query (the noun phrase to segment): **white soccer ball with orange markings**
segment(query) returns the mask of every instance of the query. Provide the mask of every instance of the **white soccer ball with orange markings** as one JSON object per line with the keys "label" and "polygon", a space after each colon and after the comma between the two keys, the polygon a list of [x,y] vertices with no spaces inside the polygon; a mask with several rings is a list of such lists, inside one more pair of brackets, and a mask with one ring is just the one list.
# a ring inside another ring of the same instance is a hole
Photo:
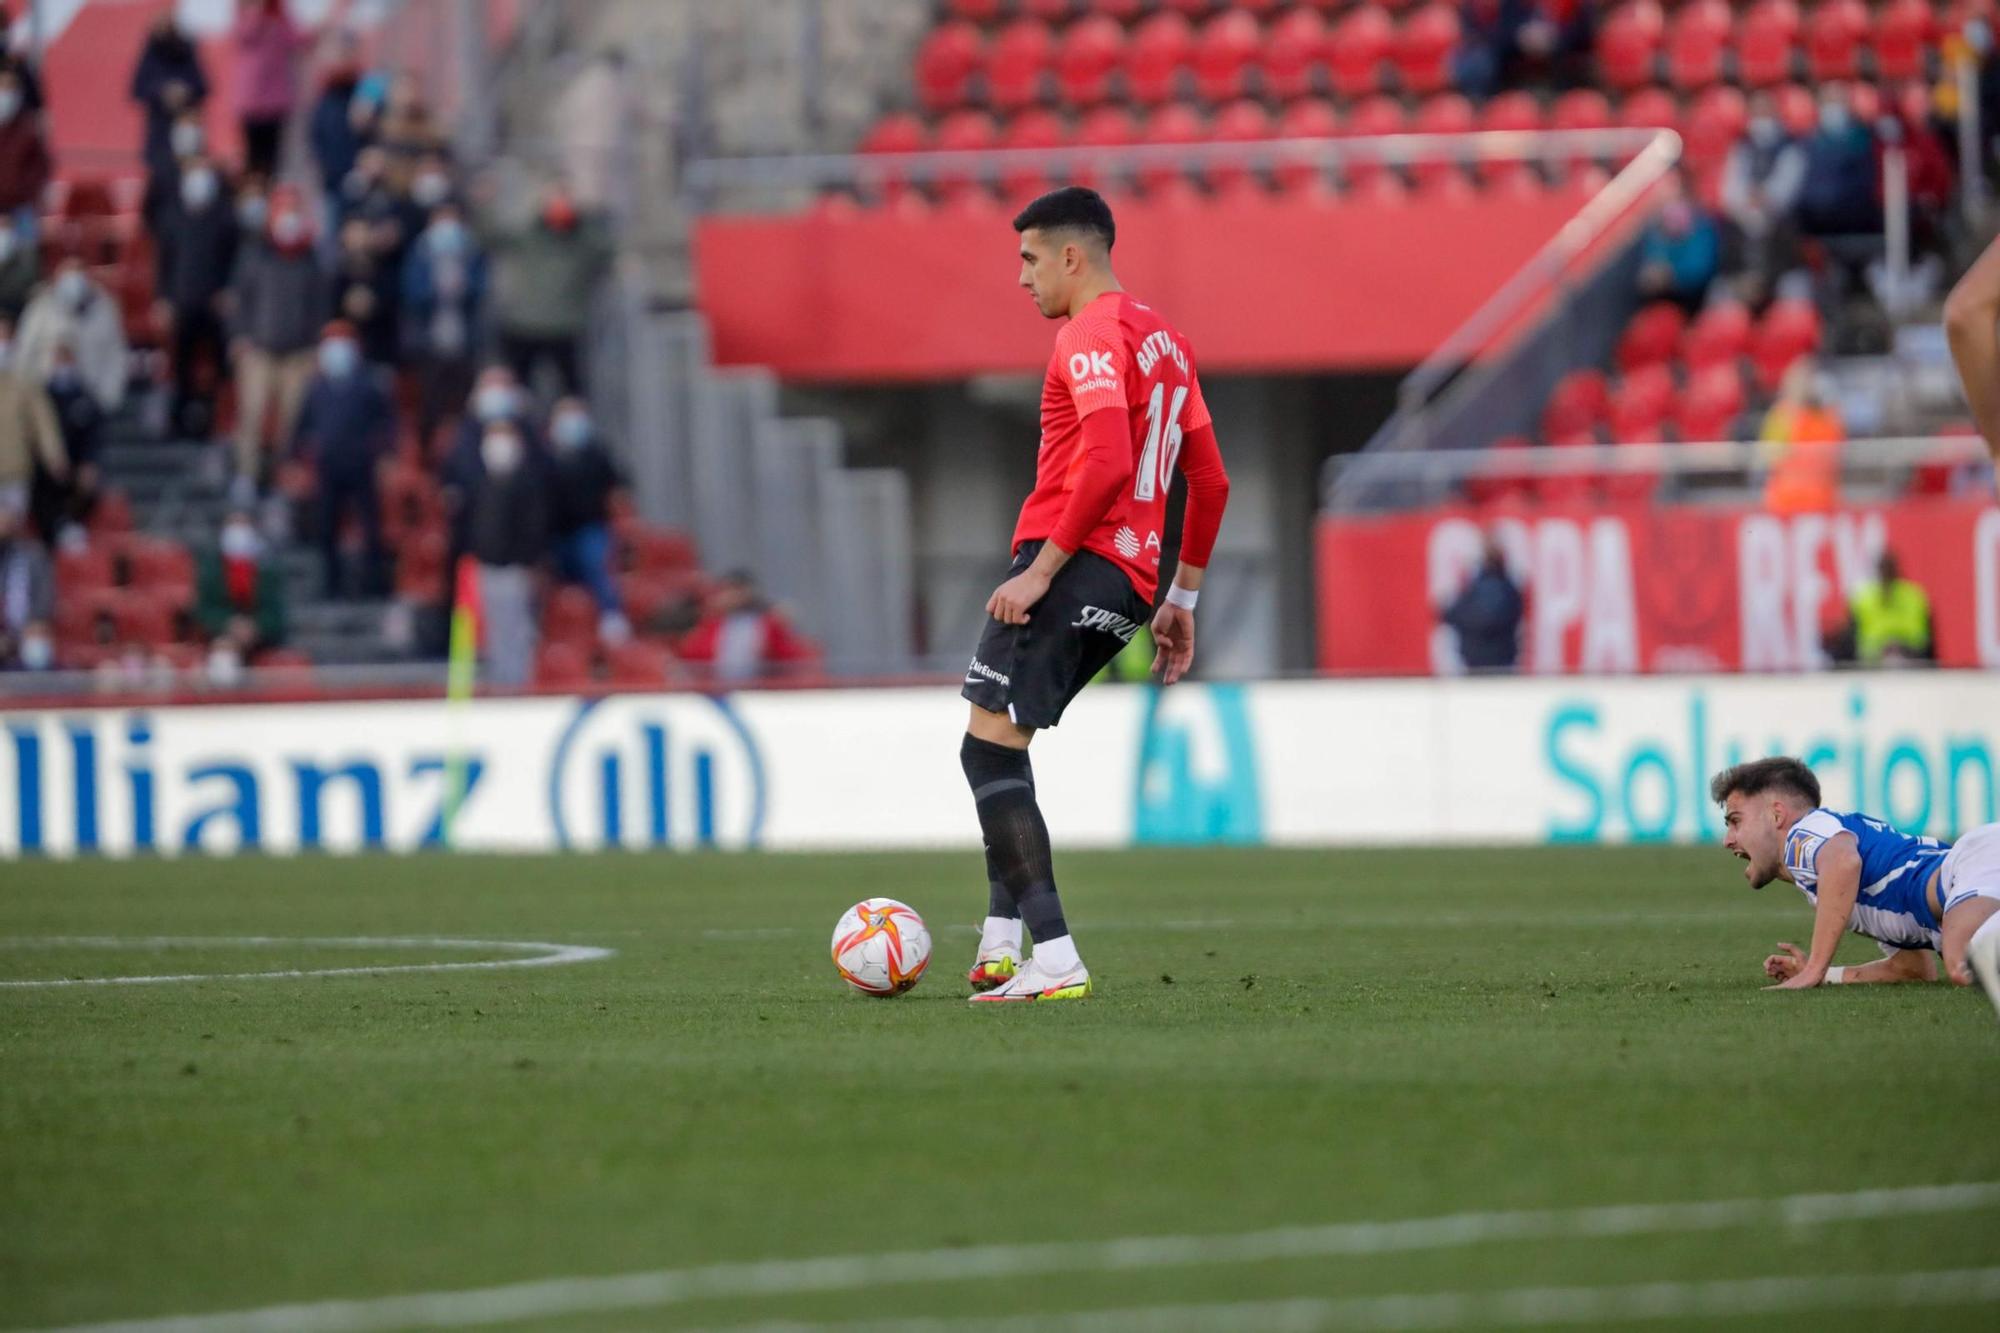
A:
{"label": "white soccer ball with orange markings", "polygon": [[833,934],[831,952],[835,964],[845,982],[866,994],[878,997],[896,996],[912,988],[930,963],[931,937],[920,915],[906,904],[884,896],[857,902],[841,918]]}

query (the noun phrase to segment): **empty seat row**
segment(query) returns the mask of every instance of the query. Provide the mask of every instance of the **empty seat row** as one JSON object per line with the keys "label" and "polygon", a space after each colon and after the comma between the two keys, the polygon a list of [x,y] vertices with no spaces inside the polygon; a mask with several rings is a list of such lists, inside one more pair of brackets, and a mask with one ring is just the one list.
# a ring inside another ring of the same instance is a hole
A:
{"label": "empty seat row", "polygon": [[1724,0],[1685,0],[1668,15],[1656,0],[1628,0],[1607,13],[1597,33],[1596,53],[1601,79],[1610,87],[1627,90],[1663,82],[1690,92],[1730,78],[1753,87],[1776,85],[1802,75],[1815,82],[1857,78],[1902,79],[1923,76],[1927,55],[1944,29],[1945,19],[1928,0],[1891,0],[1873,10],[1861,0],[1823,0],[1806,11],[1794,0],[1756,0],[1739,14]]}

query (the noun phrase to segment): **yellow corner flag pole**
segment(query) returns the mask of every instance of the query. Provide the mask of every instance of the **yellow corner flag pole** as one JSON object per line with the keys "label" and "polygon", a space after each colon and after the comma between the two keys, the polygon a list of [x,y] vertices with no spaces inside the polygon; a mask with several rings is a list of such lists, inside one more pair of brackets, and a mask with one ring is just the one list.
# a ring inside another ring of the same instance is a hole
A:
{"label": "yellow corner flag pole", "polygon": [[466,793],[467,764],[463,745],[465,712],[475,693],[478,645],[483,626],[476,563],[470,555],[462,556],[455,572],[453,609],[451,618],[446,700],[449,742],[445,778],[445,796],[441,825],[441,841],[446,848],[452,847],[455,820]]}

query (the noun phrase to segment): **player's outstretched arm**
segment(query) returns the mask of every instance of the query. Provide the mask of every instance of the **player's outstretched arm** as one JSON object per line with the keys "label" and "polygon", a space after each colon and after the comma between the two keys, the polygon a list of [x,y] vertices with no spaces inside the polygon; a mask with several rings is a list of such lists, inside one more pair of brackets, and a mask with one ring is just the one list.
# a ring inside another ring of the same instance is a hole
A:
{"label": "player's outstretched arm", "polygon": [[1770,989],[1793,990],[1817,987],[1824,981],[1859,896],[1861,861],[1855,836],[1844,832],[1827,841],[1817,852],[1816,865],[1818,879],[1814,926],[1809,957],[1796,973]]}
{"label": "player's outstretched arm", "polygon": [[1974,422],[1996,460],[2000,460],[2000,326],[2000,270],[2000,240],[1996,240],[1972,265],[1950,292],[1944,307],[1944,323],[1950,348]]}
{"label": "player's outstretched arm", "polygon": [[[1900,949],[1877,961],[1841,969],[1840,984],[1888,984],[1935,981],[1937,975],[1936,959],[1929,951]],[[1779,942],[1779,952],[1768,956],[1763,964],[1766,975],[1780,982],[1788,980],[1806,967],[1808,957],[1791,942]]]}

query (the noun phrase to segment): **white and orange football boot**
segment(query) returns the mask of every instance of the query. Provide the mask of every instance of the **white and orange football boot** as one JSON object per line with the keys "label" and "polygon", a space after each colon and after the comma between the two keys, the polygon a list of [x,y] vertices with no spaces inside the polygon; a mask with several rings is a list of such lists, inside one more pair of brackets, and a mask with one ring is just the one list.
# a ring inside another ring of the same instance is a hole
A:
{"label": "white and orange football boot", "polygon": [[975,992],[987,992],[1003,985],[1015,976],[1020,966],[1018,951],[1004,947],[990,950],[982,949],[974,965],[967,974],[967,981]]}
{"label": "white and orange football boot", "polygon": [[1092,990],[1090,974],[1080,961],[1059,973],[1046,969],[1038,955],[1031,955],[1027,961],[1019,966],[1009,980],[988,991],[970,997],[970,1003],[1017,1003],[1088,998]]}

